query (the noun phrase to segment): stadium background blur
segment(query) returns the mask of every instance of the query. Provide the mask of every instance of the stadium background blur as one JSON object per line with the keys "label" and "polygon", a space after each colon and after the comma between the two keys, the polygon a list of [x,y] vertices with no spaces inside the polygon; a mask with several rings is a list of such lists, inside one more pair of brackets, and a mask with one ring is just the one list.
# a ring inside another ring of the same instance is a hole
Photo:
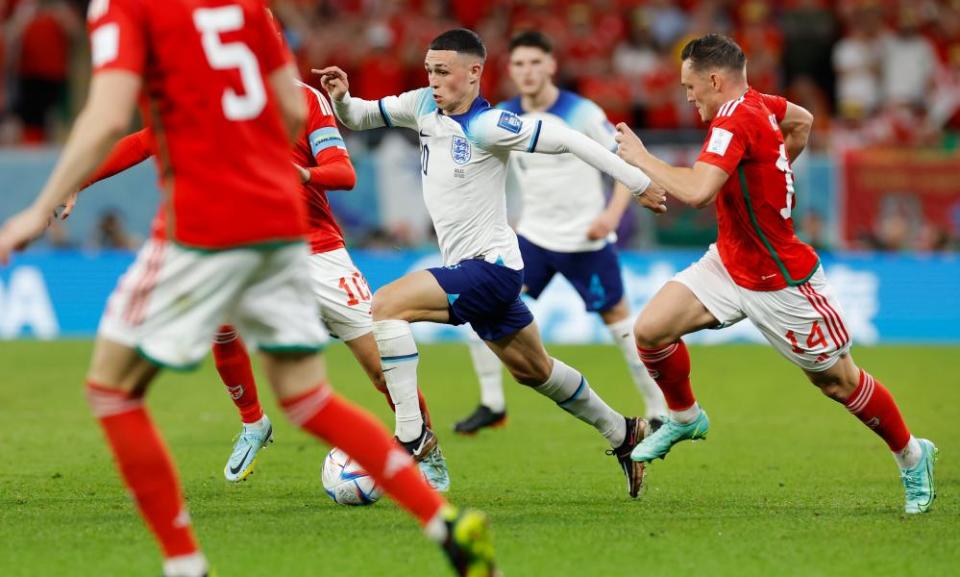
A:
{"label": "stadium background blur", "polygon": [[[598,102],[612,121],[632,124],[656,153],[677,164],[694,161],[705,130],[679,86],[679,50],[688,39],[711,31],[732,35],[747,52],[750,83],[759,90],[781,94],[814,112],[816,120],[810,146],[795,165],[798,206],[793,215],[800,237],[846,264],[851,254],[871,265],[873,288],[865,288],[856,266],[847,267],[857,286],[841,300],[846,308],[861,307],[863,318],[894,312],[902,325],[917,317],[944,324],[935,334],[894,330],[901,338],[960,341],[960,305],[948,279],[960,274],[955,257],[960,241],[960,0],[783,0],[490,0],[277,0],[272,3],[306,82],[317,84],[309,69],[337,63],[350,73],[352,94],[373,99],[426,85],[422,57],[429,40],[443,30],[462,25],[478,31],[490,50],[481,93],[493,103],[514,95],[507,71],[507,43],[514,32],[535,27],[554,39],[559,65],[558,83]],[[0,0],[0,60],[3,72],[0,88],[0,219],[27,205],[43,182],[85,94],[90,66],[83,18],[87,2],[76,0]],[[406,264],[383,268],[381,258],[360,266],[377,286],[437,249],[420,193],[418,139],[412,131],[379,131],[345,135],[359,176],[356,190],[329,195],[351,248],[391,253]],[[87,255],[101,249],[134,250],[147,235],[158,197],[151,162],[95,186],[68,222],[58,224],[23,258],[49,259],[58,252]],[[673,201],[669,215],[657,218],[632,206],[619,228],[618,246],[638,255],[640,281],[661,283],[669,276],[655,266],[661,256],[675,269],[685,267],[715,236],[714,210],[688,210]],[[919,291],[926,291],[930,307],[952,305],[953,316],[904,308],[899,304]],[[0,336],[43,332],[16,324],[8,311],[6,326],[0,314]],[[883,323],[864,322],[867,343],[887,339]],[[0,313],[5,282],[9,301],[11,273],[0,271]],[[888,278],[916,280],[889,293]],[[519,194],[509,194],[511,215],[519,214]],[[38,265],[50,286],[50,260]],[[878,260],[881,254],[899,253],[901,260]],[[646,291],[635,298],[635,307],[645,302]],[[92,319],[77,334],[90,334]],[[922,274],[911,263],[933,268]],[[59,319],[60,334],[72,334]]]}

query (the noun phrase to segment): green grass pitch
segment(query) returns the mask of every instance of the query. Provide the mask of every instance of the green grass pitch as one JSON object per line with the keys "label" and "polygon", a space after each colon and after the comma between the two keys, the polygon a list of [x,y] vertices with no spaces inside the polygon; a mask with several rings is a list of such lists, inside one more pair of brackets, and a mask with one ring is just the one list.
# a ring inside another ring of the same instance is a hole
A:
{"label": "green grass pitch", "polygon": [[[453,502],[486,510],[492,519],[500,563],[507,577],[660,575],[803,576],[834,575],[957,575],[960,567],[960,349],[947,347],[881,347],[856,349],[855,357],[894,392],[914,433],[934,439],[942,451],[938,472],[939,497],[932,514],[907,518],[902,512],[902,491],[894,462],[882,442],[838,406],[820,395],[797,370],[765,346],[692,347],[694,388],[713,419],[709,441],[679,445],[667,460],[651,465],[646,494],[634,502],[626,495],[620,471],[596,433],[529,390],[508,382],[509,427],[467,439],[451,434],[452,423],[473,408],[478,394],[465,346],[423,346],[420,375],[451,470]],[[153,387],[149,404],[176,458],[201,544],[220,576],[446,576],[449,572],[439,551],[422,537],[414,522],[387,500],[365,509],[334,505],[322,491],[318,472],[326,448],[289,426],[264,386],[260,395],[275,424],[277,442],[262,454],[256,474],[238,487],[225,483],[221,471],[239,426],[235,412],[209,361],[192,374],[165,373]],[[47,575],[159,575],[159,553],[122,488],[99,431],[83,400],[82,383],[91,343],[69,342],[7,342],[0,345],[0,570],[4,577]],[[637,413],[641,405],[615,347],[556,347],[551,352],[585,372],[594,387],[622,412]],[[336,388],[389,422],[389,410],[340,344],[328,353],[331,378]]]}

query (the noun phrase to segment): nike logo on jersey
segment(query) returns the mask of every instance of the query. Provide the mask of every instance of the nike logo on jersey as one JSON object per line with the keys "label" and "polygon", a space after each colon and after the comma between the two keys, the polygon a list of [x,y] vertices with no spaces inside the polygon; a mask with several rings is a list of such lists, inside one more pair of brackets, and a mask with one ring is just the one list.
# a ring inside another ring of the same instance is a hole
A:
{"label": "nike logo on jersey", "polygon": [[419,132],[419,136],[422,137],[429,137],[432,136],[426,133],[421,129]]}
{"label": "nike logo on jersey", "polygon": [[761,276],[761,280],[767,280],[771,278],[773,278],[777,276],[775,272],[774,274],[766,275]]}

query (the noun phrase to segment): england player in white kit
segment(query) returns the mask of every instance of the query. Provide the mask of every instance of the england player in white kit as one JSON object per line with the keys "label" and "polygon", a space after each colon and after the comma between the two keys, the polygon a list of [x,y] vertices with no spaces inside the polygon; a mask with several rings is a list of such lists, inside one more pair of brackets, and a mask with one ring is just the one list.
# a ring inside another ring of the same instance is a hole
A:
{"label": "england player in white kit", "polygon": [[[513,154],[510,165],[522,196],[523,210],[516,229],[524,265],[524,293],[537,299],[556,273],[564,276],[582,298],[586,310],[598,313],[625,357],[635,384],[645,401],[645,416],[655,429],[668,410],[662,393],[640,360],[633,336],[633,320],[624,292],[618,255],[613,245],[615,231],[632,196],[623,184],[616,183],[609,205],[605,200],[602,174],[572,154],[546,155]],[[616,151],[615,130],[600,107],[588,99],[558,88],[551,80],[556,69],[551,40],[539,31],[527,31],[517,35],[510,41],[510,76],[521,95],[496,106],[520,116],[524,121],[558,123],[584,134],[610,150]],[[482,428],[499,426],[505,422],[506,410],[500,361],[482,341],[473,338],[469,345],[481,389],[481,402],[472,414],[456,424],[455,432],[471,435]]]}
{"label": "england player in white kit", "polygon": [[525,121],[511,112],[494,109],[478,95],[486,51],[474,32],[459,28],[441,34],[431,44],[424,61],[430,87],[371,102],[349,96],[346,73],[334,66],[318,71],[340,121],[354,131],[386,126],[418,130],[421,142],[423,192],[437,235],[445,267],[414,272],[376,291],[373,303],[374,330],[388,387],[397,406],[396,435],[402,443],[418,443],[425,430],[416,400],[418,352],[409,324],[418,320],[460,325],[468,322],[508,368],[515,379],[555,401],[565,410],[595,427],[608,441],[627,477],[629,494],[636,497],[643,479],[643,470],[629,459],[630,450],[646,435],[647,423],[643,418],[627,418],[610,408],[591,388],[581,373],[546,354],[532,315],[519,297],[523,281],[523,264],[515,234],[507,222],[504,192],[510,151],[558,153],[572,152],[625,184],[642,204],[658,212],[665,210],[661,188],[652,185],[642,171],[632,169],[603,146],[577,132],[558,125]]}

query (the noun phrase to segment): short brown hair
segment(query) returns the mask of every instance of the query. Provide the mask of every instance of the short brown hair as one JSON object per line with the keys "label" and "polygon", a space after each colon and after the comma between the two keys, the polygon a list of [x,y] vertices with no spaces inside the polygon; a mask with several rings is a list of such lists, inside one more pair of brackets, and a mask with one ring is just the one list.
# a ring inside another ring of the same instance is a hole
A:
{"label": "short brown hair", "polygon": [[446,51],[454,51],[460,54],[469,54],[477,56],[484,61],[486,57],[486,49],[481,39],[473,30],[462,28],[447,31],[434,38],[429,47],[430,50]]}
{"label": "short brown hair", "polygon": [[539,31],[532,30],[528,30],[519,33],[512,38],[509,45],[509,51],[512,53],[517,47],[530,47],[537,48],[550,55],[553,51],[553,44],[548,36]]}
{"label": "short brown hair", "polygon": [[685,45],[681,53],[681,60],[691,60],[691,66],[694,70],[701,71],[714,68],[722,68],[735,71],[743,70],[746,64],[746,58],[740,46],[733,40],[726,36],[718,34],[709,34],[690,41]]}

